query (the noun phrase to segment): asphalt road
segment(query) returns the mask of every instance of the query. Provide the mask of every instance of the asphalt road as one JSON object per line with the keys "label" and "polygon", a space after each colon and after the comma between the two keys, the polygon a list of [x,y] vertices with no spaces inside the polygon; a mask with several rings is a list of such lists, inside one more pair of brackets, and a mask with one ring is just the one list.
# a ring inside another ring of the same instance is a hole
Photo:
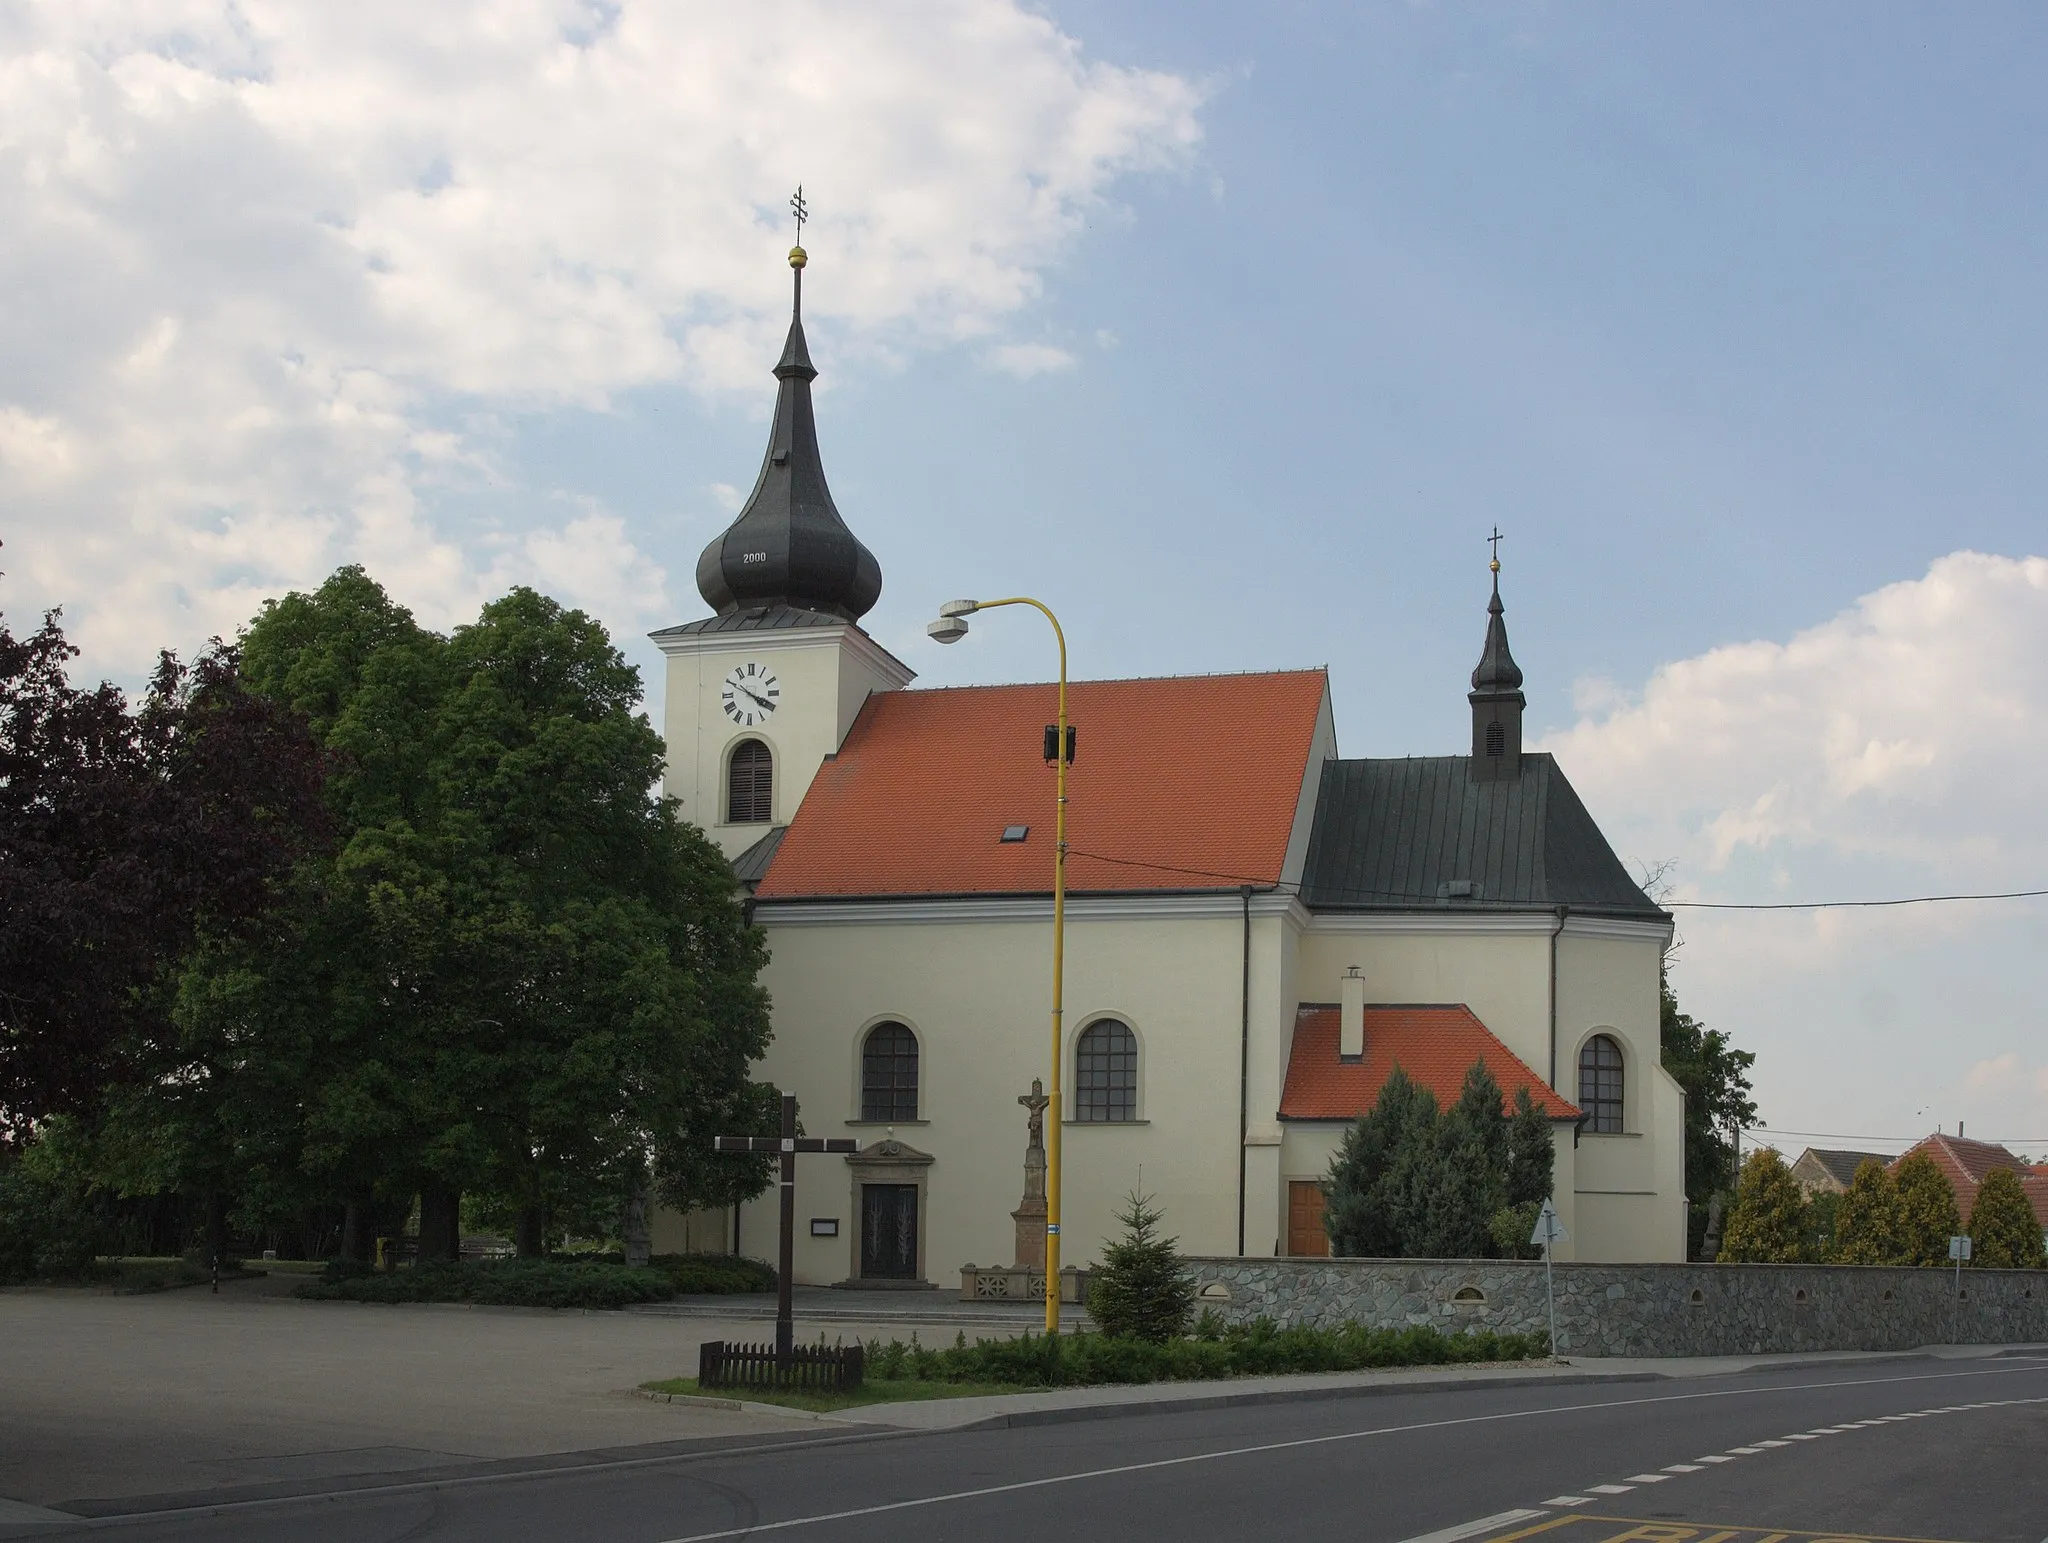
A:
{"label": "asphalt road", "polygon": [[1919,1358],[1625,1385],[1469,1389],[938,1434],[844,1433],[732,1439],[713,1449],[653,1455],[628,1451],[573,1470],[508,1473],[120,1520],[115,1535],[133,1540],[392,1540],[586,1540],[590,1543],[697,1543],[751,1537],[814,1543],[896,1540],[1260,1540],[1601,1543],[1805,1543],[1854,1538],[2043,1543],[2048,1537],[2048,1356],[2017,1355],[1962,1363]]}

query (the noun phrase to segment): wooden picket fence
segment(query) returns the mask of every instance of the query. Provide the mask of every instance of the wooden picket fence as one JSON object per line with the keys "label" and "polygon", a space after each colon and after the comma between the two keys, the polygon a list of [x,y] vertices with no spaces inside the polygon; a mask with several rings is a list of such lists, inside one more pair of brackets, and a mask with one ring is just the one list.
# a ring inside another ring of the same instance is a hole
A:
{"label": "wooden picket fence", "polygon": [[864,1349],[859,1343],[847,1346],[794,1346],[787,1357],[779,1357],[773,1343],[741,1344],[718,1341],[700,1343],[699,1387],[709,1388],[799,1389],[826,1392],[848,1391],[861,1387],[864,1371]]}

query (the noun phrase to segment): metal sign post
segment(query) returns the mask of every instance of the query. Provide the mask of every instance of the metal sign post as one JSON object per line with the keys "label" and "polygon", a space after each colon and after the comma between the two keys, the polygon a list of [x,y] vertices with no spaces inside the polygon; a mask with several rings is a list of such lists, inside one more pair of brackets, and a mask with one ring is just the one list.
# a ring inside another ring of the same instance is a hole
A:
{"label": "metal sign post", "polygon": [[1955,1263],[1952,1309],[1952,1342],[1960,1341],[1960,1271],[1962,1264],[1969,1261],[1972,1256],[1972,1239],[1967,1235],[1954,1235],[1949,1240],[1949,1256]]}
{"label": "metal sign post", "polygon": [[1549,1329],[1550,1354],[1553,1360],[1557,1357],[1557,1338],[1552,1260],[1552,1243],[1569,1239],[1569,1234],[1558,1216],[1551,1200],[1547,1198],[1543,1201],[1530,1241],[1543,1248],[1545,1266]]}

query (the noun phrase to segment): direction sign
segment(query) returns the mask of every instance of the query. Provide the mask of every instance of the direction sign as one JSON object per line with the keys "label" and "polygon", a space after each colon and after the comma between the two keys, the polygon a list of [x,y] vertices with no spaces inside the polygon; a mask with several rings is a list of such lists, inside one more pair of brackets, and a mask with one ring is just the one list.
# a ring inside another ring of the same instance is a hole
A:
{"label": "direction sign", "polygon": [[1547,1198],[1542,1204],[1530,1241],[1534,1246],[1546,1246],[1569,1239],[1569,1233],[1558,1216],[1551,1200]]}
{"label": "direction sign", "polygon": [[1972,1256],[1972,1239],[1966,1235],[1956,1235],[1949,1239],[1948,1257],[1959,1262],[1968,1262]]}

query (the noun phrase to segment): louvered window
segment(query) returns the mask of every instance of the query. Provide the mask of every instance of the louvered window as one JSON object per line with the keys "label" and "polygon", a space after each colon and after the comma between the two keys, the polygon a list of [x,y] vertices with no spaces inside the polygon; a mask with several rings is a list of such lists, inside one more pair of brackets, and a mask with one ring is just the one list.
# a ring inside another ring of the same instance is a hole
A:
{"label": "louvered window", "polygon": [[771,750],[758,739],[747,739],[736,746],[730,759],[728,785],[728,820],[732,823],[765,823],[771,821],[773,812],[773,759]]}
{"label": "louvered window", "polygon": [[1579,1106],[1587,1117],[1586,1129],[1596,1133],[1619,1133],[1623,1132],[1624,1072],[1622,1052],[1614,1039],[1604,1034],[1593,1036],[1582,1049],[1579,1060]]}
{"label": "louvered window", "polygon": [[1104,1019],[1087,1026],[1077,1041],[1074,1118],[1081,1122],[1127,1122],[1135,1120],[1138,1063],[1137,1042],[1131,1030],[1119,1020]]}
{"label": "louvered window", "polygon": [[862,1120],[881,1122],[908,1122],[918,1119],[919,1050],[915,1035],[902,1023],[887,1022],[873,1027],[862,1046]]}
{"label": "louvered window", "polygon": [[1485,724],[1485,752],[1488,757],[1503,757],[1505,752],[1505,734],[1503,724],[1497,720]]}

